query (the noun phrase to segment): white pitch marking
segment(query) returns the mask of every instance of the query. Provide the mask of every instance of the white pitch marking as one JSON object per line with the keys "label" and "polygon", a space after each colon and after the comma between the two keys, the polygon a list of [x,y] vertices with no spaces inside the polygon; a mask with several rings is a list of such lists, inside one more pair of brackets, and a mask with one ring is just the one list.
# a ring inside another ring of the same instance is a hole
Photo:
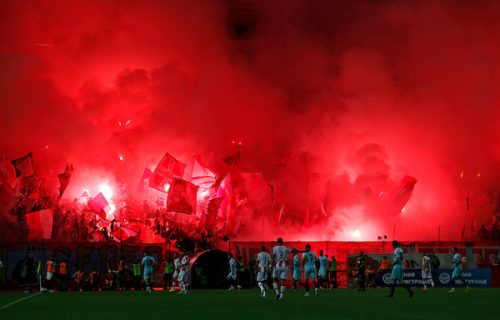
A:
{"label": "white pitch marking", "polygon": [[29,299],[38,295],[42,293],[40,292],[33,294],[19,299],[14,301],[10,303],[0,307],[0,311],[7,309],[7,308],[23,301]]}

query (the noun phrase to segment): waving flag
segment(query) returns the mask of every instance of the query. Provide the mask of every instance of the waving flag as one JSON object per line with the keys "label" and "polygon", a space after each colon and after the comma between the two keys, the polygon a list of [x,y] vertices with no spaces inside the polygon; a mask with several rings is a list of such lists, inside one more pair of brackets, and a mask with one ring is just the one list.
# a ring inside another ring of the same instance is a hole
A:
{"label": "waving flag", "polygon": [[13,203],[12,199],[18,191],[20,186],[21,178],[16,178],[16,173],[14,165],[9,160],[0,161],[0,215],[4,212],[8,211]]}
{"label": "waving flag", "polygon": [[213,232],[216,227],[217,221],[218,211],[224,198],[222,197],[218,197],[209,200],[207,208],[205,225],[206,229],[211,229]]}
{"label": "waving flag", "polygon": [[108,203],[106,199],[102,193],[99,193],[99,194],[90,200],[89,200],[87,206],[88,204],[89,209],[90,209],[99,215],[102,219],[106,219],[106,211],[110,208]]}
{"label": "waving flag", "polygon": [[47,209],[26,214],[25,218],[29,228],[28,240],[50,239],[52,234],[53,220],[53,209]]}
{"label": "waving flag", "polygon": [[113,231],[112,234],[116,238],[121,241],[125,241],[129,239],[130,238],[137,236],[140,232],[140,228],[137,228],[131,225],[131,226],[125,225],[127,226],[122,226]]}
{"label": "waving flag", "polygon": [[4,161],[0,161],[0,186],[4,186],[11,187],[14,182],[16,178],[16,171],[14,166],[11,161],[5,160]]}
{"label": "waving flag", "polygon": [[64,172],[58,175],[59,183],[60,183],[59,192],[59,198],[60,198],[66,189],[68,187],[73,170],[73,166],[71,164],[67,164]]}
{"label": "waving flag", "polygon": [[213,186],[216,181],[216,174],[211,171],[208,168],[204,167],[195,159],[193,163],[193,166],[191,178],[191,183],[195,184],[195,185],[199,186],[200,189],[206,190]]}
{"label": "waving flag", "polygon": [[34,175],[33,165],[32,160],[32,154],[31,152],[27,154],[27,155],[17,159],[13,160],[12,161],[13,166],[15,167],[16,175],[16,176],[20,176],[22,175],[26,177],[30,177]]}
{"label": "waving flag", "polygon": [[416,178],[409,176],[404,176],[401,181],[398,187],[393,190],[389,195],[387,207],[390,214],[396,215],[400,214],[407,203],[410,199],[414,190],[416,184],[418,180]]}
{"label": "waving flag", "polygon": [[196,212],[197,198],[197,194],[198,186],[195,185],[187,181],[178,178],[174,178],[171,183],[170,188],[168,193],[167,204],[167,211],[174,212],[189,214],[192,214]]}
{"label": "waving flag", "polygon": [[142,176],[138,187],[138,191],[143,192],[147,191],[147,189],[150,183],[151,177],[153,176],[153,172],[148,168],[145,168]]}
{"label": "waving flag", "polygon": [[182,163],[176,159],[168,153],[166,153],[155,169],[149,183],[149,186],[162,192],[166,192],[165,187],[170,181],[170,179],[174,177],[181,178],[183,177],[186,164]]}

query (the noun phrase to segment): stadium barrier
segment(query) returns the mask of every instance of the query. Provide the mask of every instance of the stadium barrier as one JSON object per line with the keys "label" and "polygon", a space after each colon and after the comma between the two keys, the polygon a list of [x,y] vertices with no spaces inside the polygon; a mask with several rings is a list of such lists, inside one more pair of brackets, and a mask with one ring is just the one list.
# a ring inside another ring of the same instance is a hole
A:
{"label": "stadium barrier", "polygon": [[108,269],[117,270],[120,258],[130,265],[134,263],[140,263],[144,254],[144,250],[148,250],[158,262],[154,275],[155,281],[162,284],[162,266],[168,251],[177,252],[179,250],[164,243],[156,244],[141,244],[129,243],[120,245],[115,242],[99,242],[79,244],[49,242],[47,243],[32,243],[0,245],[0,259],[3,263],[4,267],[0,277],[0,287],[5,288],[13,288],[34,285],[38,284],[38,265],[40,261],[40,274],[44,277],[46,273],[46,261],[53,256],[59,262],[63,261],[67,262],[68,275],[73,275],[78,269],[87,274],[94,270],[103,275]]}
{"label": "stadium barrier", "polygon": [[[418,270],[424,252],[433,252],[440,261],[440,269],[452,269],[452,248],[457,248],[459,253],[468,260],[468,270],[476,270],[476,259],[480,254],[488,264],[486,269],[490,270],[489,286],[500,287],[500,270],[497,271],[498,266],[490,266],[488,261],[500,255],[500,246],[498,242],[429,241],[409,242],[401,240],[400,244],[405,253],[405,261],[413,268]],[[300,251],[304,249],[305,244],[309,243],[313,252],[317,254],[321,249],[330,258],[334,255],[338,263],[337,278],[338,287],[345,288],[353,286],[353,272],[356,268],[356,258],[362,250],[367,257],[367,269],[378,270],[380,259],[385,256],[392,260],[393,249],[390,241],[345,242],[335,241],[289,241],[285,240],[285,245]],[[255,256],[264,244],[270,253],[276,242],[266,241],[235,241],[230,243],[230,250],[234,256],[242,256],[245,261]]]}
{"label": "stadium barrier", "polygon": [[[162,283],[162,266],[168,250],[177,251],[174,246],[169,247],[166,243],[153,244],[131,243],[102,242],[82,243],[64,243],[48,241],[44,242],[12,244],[0,244],[0,259],[3,263],[4,267],[0,275],[0,286],[4,288],[21,287],[28,284],[37,282],[37,265],[41,261],[41,275],[46,273],[46,261],[54,255],[58,261],[65,260],[68,264],[68,271],[71,275],[78,269],[88,273],[95,270],[102,274],[109,268],[116,270],[119,260],[123,258],[128,263],[138,263],[142,258],[144,250],[148,249],[158,262],[155,271],[154,278],[157,283]],[[313,252],[317,253],[321,249],[330,257],[334,254],[338,262],[337,283],[339,287],[348,287],[352,282],[351,275],[354,265],[355,257],[361,250],[368,254],[368,261],[374,267],[378,267],[379,258],[385,255],[392,258],[392,249],[389,242],[385,241],[373,242],[336,242],[324,241],[318,242],[286,241],[285,245],[302,251],[306,243],[311,243]],[[441,261],[441,268],[446,269],[451,268],[451,248],[456,247],[462,255],[467,257],[469,267],[465,270],[475,270],[476,264],[475,258],[479,253],[487,260],[499,256],[500,250],[498,242],[467,243],[463,242],[402,242],[406,260],[420,262],[422,252],[434,251]],[[269,252],[274,245],[274,242],[251,241],[253,242],[225,242],[223,251],[231,251],[235,257],[242,256],[245,264],[259,252],[262,245],[267,246]],[[490,267],[489,286],[500,287],[500,271],[497,267]],[[487,275],[477,275],[477,279],[487,279]],[[475,271],[471,279],[476,279]]]}

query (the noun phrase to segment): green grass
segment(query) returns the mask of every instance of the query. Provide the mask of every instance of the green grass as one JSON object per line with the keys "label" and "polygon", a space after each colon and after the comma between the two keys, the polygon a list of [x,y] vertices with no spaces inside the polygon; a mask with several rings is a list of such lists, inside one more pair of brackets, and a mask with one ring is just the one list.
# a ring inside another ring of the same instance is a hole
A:
{"label": "green grass", "polygon": [[[221,320],[228,319],[240,320],[249,319],[382,319],[390,320],[401,319],[422,319],[483,320],[500,318],[500,289],[474,289],[466,294],[462,288],[453,294],[447,293],[445,289],[437,289],[433,291],[417,291],[414,297],[410,299],[404,289],[397,289],[395,298],[386,298],[389,289],[369,289],[365,292],[357,292],[352,289],[324,290],[317,296],[303,297],[304,291],[294,292],[288,288],[283,301],[275,301],[273,292],[266,298],[261,297],[256,289],[236,292],[229,292],[221,290],[193,290],[187,295],[180,295],[159,291],[149,295],[143,292],[102,292],[44,293],[26,300],[0,311],[0,320],[29,319],[121,319],[183,319],[217,319]],[[21,293],[0,293],[0,307],[26,296]]]}

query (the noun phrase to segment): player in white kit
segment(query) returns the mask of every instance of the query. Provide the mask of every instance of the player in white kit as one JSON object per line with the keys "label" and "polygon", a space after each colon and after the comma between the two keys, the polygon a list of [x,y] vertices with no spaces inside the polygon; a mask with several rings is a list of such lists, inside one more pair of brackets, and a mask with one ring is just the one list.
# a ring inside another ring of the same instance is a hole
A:
{"label": "player in white kit", "polygon": [[425,253],[422,258],[422,266],[421,264],[422,270],[423,290],[427,290],[427,284],[430,284],[433,290],[435,286],[433,281],[432,274],[431,260],[428,254],[429,253]]}
{"label": "player in white kit", "polygon": [[267,287],[266,283],[268,276],[269,270],[271,263],[271,259],[270,254],[266,252],[266,247],[262,246],[261,252],[257,255],[257,261],[258,265],[257,274],[257,279],[258,285],[261,291],[261,295],[262,297],[266,297]]}
{"label": "player in white kit", "polygon": [[320,250],[319,255],[319,259],[318,257],[320,268],[319,266],[318,277],[318,286],[321,290],[323,288],[323,284],[326,279],[326,281],[328,280],[327,275],[327,270],[328,258],[327,256],[323,254],[323,250]]}
{"label": "player in white kit", "polygon": [[174,271],[172,279],[172,287],[169,291],[169,292],[173,292],[176,291],[176,283],[178,282],[178,278],[180,270],[181,260],[177,254],[178,253],[174,253],[173,258],[174,256],[173,264],[174,262]]}
{"label": "player in white kit", "polygon": [[181,289],[179,293],[180,294],[187,294],[187,274],[189,263],[189,259],[188,255],[184,253],[180,263],[178,279],[180,288]]}
{"label": "player in white kit", "polygon": [[285,287],[285,282],[287,279],[287,259],[288,255],[291,251],[291,249],[283,245],[283,239],[278,237],[277,241],[277,245],[273,249],[274,268],[273,273],[273,287],[276,293],[276,300],[280,300],[283,299],[286,286]]}

